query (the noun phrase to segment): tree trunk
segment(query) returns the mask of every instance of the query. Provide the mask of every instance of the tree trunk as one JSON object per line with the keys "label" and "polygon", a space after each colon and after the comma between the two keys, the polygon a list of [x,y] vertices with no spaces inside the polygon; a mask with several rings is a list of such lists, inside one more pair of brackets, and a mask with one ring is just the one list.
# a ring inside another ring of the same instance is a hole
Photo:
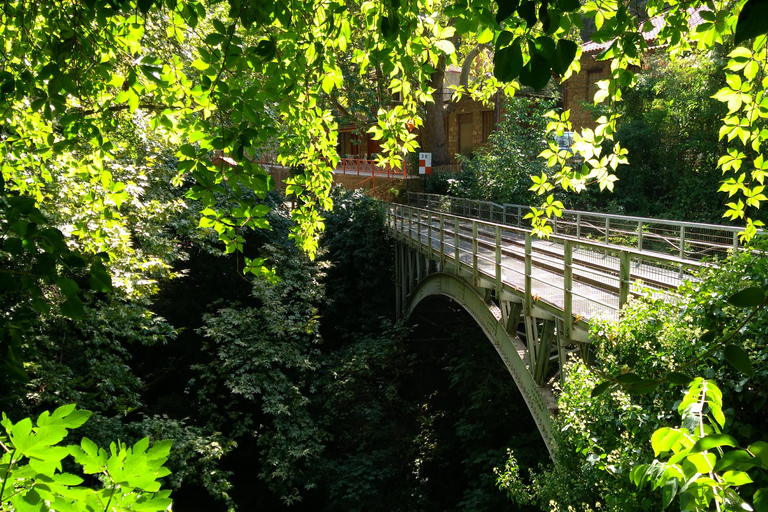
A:
{"label": "tree trunk", "polygon": [[434,103],[426,105],[426,114],[420,140],[422,151],[432,153],[432,165],[436,166],[450,164],[450,156],[448,150],[445,129],[445,124],[443,100],[445,93],[443,89],[443,85],[445,73],[445,57],[440,57],[436,71],[431,75],[430,86],[436,90],[433,94]]}

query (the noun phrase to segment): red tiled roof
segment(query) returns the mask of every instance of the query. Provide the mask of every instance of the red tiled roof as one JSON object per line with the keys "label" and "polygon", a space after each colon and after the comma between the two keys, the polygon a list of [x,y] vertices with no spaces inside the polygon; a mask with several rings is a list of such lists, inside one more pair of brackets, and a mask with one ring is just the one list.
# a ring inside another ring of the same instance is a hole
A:
{"label": "red tiled roof", "polygon": [[[646,21],[640,28],[649,30],[642,33],[645,41],[650,45],[652,45],[664,25],[665,14],[662,13]],[[586,54],[591,53],[597,53],[609,48],[615,39],[602,43],[598,43],[590,41],[582,44],[582,52]],[[689,8],[689,30],[693,29],[705,21],[700,14],[702,10],[709,10],[704,6],[697,8]]]}

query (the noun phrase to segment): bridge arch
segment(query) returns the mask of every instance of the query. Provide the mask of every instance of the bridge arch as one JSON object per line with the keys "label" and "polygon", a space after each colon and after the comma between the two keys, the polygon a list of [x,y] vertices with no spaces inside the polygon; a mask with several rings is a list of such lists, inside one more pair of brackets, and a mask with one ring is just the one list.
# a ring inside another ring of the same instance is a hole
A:
{"label": "bridge arch", "polygon": [[405,308],[405,318],[409,318],[418,305],[428,297],[438,295],[450,298],[463,307],[474,319],[494,346],[514,380],[524,399],[533,417],[551,457],[554,461],[555,448],[550,411],[556,407],[556,400],[548,388],[538,386],[533,379],[523,358],[527,352],[527,348],[517,336],[510,335],[504,328],[496,314],[475,289],[459,277],[444,272],[432,273],[422,280],[410,295]]}

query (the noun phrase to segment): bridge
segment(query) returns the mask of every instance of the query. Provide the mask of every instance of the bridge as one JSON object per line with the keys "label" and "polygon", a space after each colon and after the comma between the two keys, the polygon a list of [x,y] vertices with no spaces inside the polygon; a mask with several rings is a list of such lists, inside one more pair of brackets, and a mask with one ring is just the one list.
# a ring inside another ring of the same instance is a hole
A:
{"label": "bridge", "polygon": [[565,210],[555,222],[549,239],[537,239],[526,226],[527,206],[506,205],[433,195],[408,193],[408,205],[387,204],[387,228],[396,240],[395,265],[398,313],[406,319],[424,299],[436,295],[447,296],[462,306],[476,321],[497,350],[521,392],[550,453],[554,456],[551,417],[557,413],[557,402],[551,390],[555,381],[565,379],[563,368],[571,353],[586,358],[589,348],[589,324],[596,319],[618,320],[622,308],[633,295],[661,295],[673,301],[676,288],[686,279],[694,278],[701,267],[739,247],[738,227],[682,222]]}

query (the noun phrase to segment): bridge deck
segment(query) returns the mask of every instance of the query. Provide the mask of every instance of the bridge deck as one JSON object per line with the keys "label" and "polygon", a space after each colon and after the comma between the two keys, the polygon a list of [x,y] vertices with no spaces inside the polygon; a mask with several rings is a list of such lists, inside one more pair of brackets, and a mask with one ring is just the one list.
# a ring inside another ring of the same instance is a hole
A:
{"label": "bridge deck", "polygon": [[[531,296],[534,302],[541,301],[562,311],[570,310],[570,314],[579,319],[587,320],[595,318],[618,320],[618,312],[627,295],[674,290],[699,267],[700,263],[611,245],[559,236],[544,240],[531,238],[528,231],[513,227],[406,207],[392,205],[390,209],[389,224],[390,228],[419,246],[434,259],[473,273],[477,279],[491,285],[499,281],[501,285]],[[571,253],[571,264],[566,264],[566,251]],[[530,269],[526,273],[526,261],[530,257]],[[530,237],[530,246],[526,251],[526,237]]]}

